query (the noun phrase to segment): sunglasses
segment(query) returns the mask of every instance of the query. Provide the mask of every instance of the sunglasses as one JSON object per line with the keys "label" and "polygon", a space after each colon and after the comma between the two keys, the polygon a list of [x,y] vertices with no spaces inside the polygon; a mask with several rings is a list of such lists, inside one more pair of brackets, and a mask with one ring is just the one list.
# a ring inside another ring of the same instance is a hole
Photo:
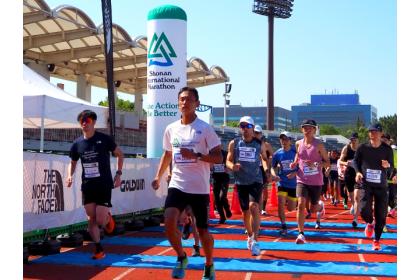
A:
{"label": "sunglasses", "polygon": [[91,117],[84,117],[80,119],[80,124],[82,125],[83,123],[90,124],[94,121],[93,120]]}
{"label": "sunglasses", "polygon": [[241,122],[240,127],[241,128],[249,128],[247,129],[253,128],[253,125],[248,123],[246,124],[242,124]]}

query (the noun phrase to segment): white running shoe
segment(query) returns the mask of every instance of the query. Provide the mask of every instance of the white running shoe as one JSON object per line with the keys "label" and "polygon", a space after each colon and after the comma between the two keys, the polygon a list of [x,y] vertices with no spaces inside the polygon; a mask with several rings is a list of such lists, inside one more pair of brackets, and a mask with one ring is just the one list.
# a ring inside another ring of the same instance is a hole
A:
{"label": "white running shoe", "polygon": [[324,203],[321,199],[319,202],[320,207],[321,205],[321,210],[317,212],[317,221],[321,221],[319,220],[325,216],[325,210]]}
{"label": "white running shoe", "polygon": [[261,215],[267,215],[267,212],[265,210],[261,210]]}
{"label": "white running shoe", "polygon": [[251,243],[251,248],[252,256],[259,256],[260,254],[260,248],[258,243],[256,242],[258,241],[253,240],[252,245]]}
{"label": "white running shoe", "polygon": [[320,229],[320,221],[316,221],[315,228],[316,229]]}
{"label": "white running shoe", "polygon": [[247,249],[250,250],[251,250],[252,244],[254,240],[254,236],[253,235],[249,237],[248,235],[247,240]]}
{"label": "white running shoe", "polygon": [[299,234],[296,240],[296,244],[304,244],[306,243],[305,238],[303,234]]}

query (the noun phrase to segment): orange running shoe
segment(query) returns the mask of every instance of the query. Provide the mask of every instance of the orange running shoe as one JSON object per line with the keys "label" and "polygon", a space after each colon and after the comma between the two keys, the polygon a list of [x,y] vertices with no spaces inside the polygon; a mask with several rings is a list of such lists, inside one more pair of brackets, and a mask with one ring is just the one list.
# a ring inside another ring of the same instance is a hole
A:
{"label": "orange running shoe", "polygon": [[98,260],[104,258],[106,256],[104,252],[105,251],[99,251],[101,252],[97,252],[93,254],[91,258],[95,260]]}
{"label": "orange running shoe", "polygon": [[372,238],[374,230],[374,225],[372,224],[367,223],[365,229],[365,236],[368,238]]}
{"label": "orange running shoe", "polygon": [[374,240],[372,245],[372,249],[375,250],[380,250],[381,248],[379,241],[380,240]]}
{"label": "orange running shoe", "polygon": [[112,234],[112,233],[114,230],[115,226],[115,222],[111,214],[108,211],[109,219],[109,220],[106,226],[105,227],[105,232],[108,234]]}

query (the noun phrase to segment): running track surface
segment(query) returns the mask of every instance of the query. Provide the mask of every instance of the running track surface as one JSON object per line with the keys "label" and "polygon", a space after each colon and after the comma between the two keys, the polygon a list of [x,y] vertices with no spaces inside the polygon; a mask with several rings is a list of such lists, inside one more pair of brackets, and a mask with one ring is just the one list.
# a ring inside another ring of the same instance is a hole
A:
{"label": "running track surface", "polygon": [[[279,221],[276,207],[271,206],[269,198],[268,215],[262,217],[261,235],[259,239],[262,254],[255,258],[246,248],[246,237],[244,233],[240,215],[235,215],[223,225],[217,224],[217,219],[210,220],[210,229],[215,240],[214,259],[217,279],[227,280],[238,279],[248,280],[253,279],[321,279],[325,280],[356,279],[396,279],[397,273],[397,219],[387,217],[388,232],[383,234],[382,251],[371,251],[371,240],[364,238],[364,225],[359,217],[359,226],[356,230],[351,227],[352,215],[340,205],[335,207],[326,201],[326,215],[322,221],[320,230],[314,230],[314,216],[305,223],[305,234],[308,244],[298,245],[294,243],[296,236],[296,211],[288,212],[287,217],[289,233],[285,237],[278,235]],[[140,231],[131,231],[119,236],[107,237],[102,241],[107,255],[104,259],[96,261],[90,259],[93,248],[92,243],[86,242],[80,248],[62,248],[61,254],[46,256],[30,256],[30,263],[23,266],[24,279],[115,279],[171,279],[171,271],[177,257],[165,237],[162,225],[158,227],[147,227]],[[189,265],[184,279],[201,279],[204,257],[189,257]],[[191,255],[193,242],[192,235],[189,240],[183,241],[187,255]]]}

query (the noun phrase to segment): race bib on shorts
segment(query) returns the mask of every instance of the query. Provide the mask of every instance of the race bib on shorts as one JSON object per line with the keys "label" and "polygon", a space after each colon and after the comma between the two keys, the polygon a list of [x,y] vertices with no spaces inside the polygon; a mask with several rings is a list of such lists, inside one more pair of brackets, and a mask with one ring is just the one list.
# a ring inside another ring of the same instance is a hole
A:
{"label": "race bib on shorts", "polygon": [[100,177],[99,166],[98,162],[95,162],[91,163],[83,163],[84,174],[85,178],[91,178]]}
{"label": "race bib on shorts", "polygon": [[383,171],[379,170],[367,169],[366,172],[366,180],[367,182],[376,183],[381,183],[381,172]]}
{"label": "race bib on shorts", "polygon": [[223,173],[225,171],[224,164],[214,164],[214,172],[217,173]]}
{"label": "race bib on shorts", "polygon": [[239,147],[239,161],[256,162],[256,148],[252,147]]}
{"label": "race bib on shorts", "polygon": [[310,176],[319,174],[319,171],[317,166],[310,166],[306,164],[308,163],[304,163],[303,170],[305,176]]}
{"label": "race bib on shorts", "polygon": [[336,163],[332,164],[331,163],[330,170],[333,171],[338,171],[338,168]]}

